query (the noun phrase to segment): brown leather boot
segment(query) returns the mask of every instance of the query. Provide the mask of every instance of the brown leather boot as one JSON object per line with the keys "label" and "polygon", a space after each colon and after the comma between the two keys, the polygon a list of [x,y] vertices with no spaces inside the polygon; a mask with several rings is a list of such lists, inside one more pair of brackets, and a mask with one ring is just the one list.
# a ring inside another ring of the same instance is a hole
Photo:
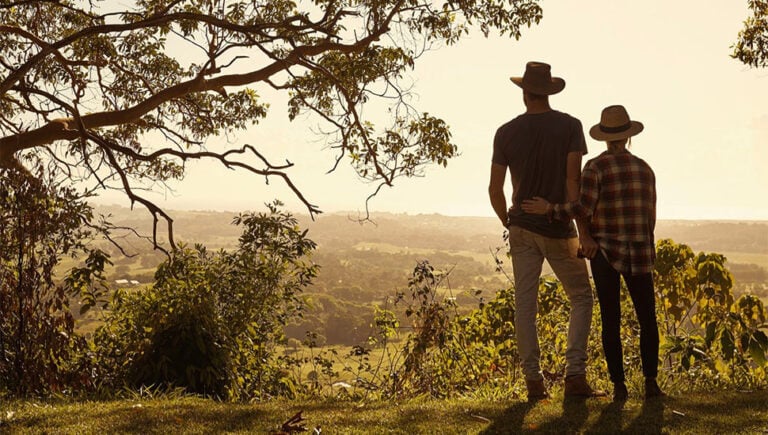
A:
{"label": "brown leather boot", "polygon": [[528,393],[528,401],[533,402],[545,399],[549,397],[549,393],[548,393],[543,380],[526,380],[526,385]]}
{"label": "brown leather boot", "polygon": [[608,396],[606,392],[599,390],[595,390],[590,387],[586,379],[586,375],[574,375],[566,377],[565,381],[564,396],[569,397],[601,397]]}

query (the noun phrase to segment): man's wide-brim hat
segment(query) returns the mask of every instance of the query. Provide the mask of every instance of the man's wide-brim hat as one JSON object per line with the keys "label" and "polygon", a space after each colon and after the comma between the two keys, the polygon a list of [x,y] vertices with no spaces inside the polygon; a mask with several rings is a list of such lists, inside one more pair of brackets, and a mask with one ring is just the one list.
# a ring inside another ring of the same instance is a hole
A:
{"label": "man's wide-brim hat", "polygon": [[590,136],[596,140],[605,141],[611,141],[624,139],[639,134],[644,128],[643,124],[637,121],[631,120],[625,108],[620,105],[614,105],[606,108],[602,111],[600,123],[593,126],[590,130]]}
{"label": "man's wide-brim hat", "polygon": [[532,61],[527,63],[525,72],[522,77],[510,77],[511,81],[523,89],[531,93],[539,95],[550,95],[555,94],[563,90],[565,86],[565,81],[561,78],[551,76],[551,69],[550,65],[545,63]]}

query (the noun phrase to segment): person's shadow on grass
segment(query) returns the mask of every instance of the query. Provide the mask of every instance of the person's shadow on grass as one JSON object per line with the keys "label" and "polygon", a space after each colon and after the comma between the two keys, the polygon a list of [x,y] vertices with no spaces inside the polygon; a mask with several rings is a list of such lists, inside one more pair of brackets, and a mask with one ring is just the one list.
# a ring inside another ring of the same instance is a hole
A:
{"label": "person's shadow on grass", "polygon": [[626,401],[613,401],[604,407],[600,415],[591,428],[587,433],[603,433],[620,432],[622,427],[622,414],[624,411]]}
{"label": "person's shadow on grass", "polygon": [[514,434],[524,431],[523,425],[525,417],[528,413],[536,404],[535,402],[520,402],[514,404],[506,409],[497,417],[493,421],[489,426],[480,432],[481,435]]}
{"label": "person's shadow on grass", "polygon": [[664,402],[662,398],[647,399],[643,403],[640,414],[628,425],[624,432],[631,433],[656,434],[661,434],[664,424],[663,414],[664,408]]}
{"label": "person's shadow on grass", "polygon": [[562,404],[563,410],[561,416],[555,419],[540,425],[536,430],[547,433],[579,433],[586,422],[588,418],[589,414],[588,408],[586,403],[587,397],[565,397]]}
{"label": "person's shadow on grass", "polygon": [[495,419],[492,424],[479,434],[485,435],[512,434],[531,432],[558,433],[567,433],[579,432],[589,417],[585,398],[566,398],[563,402],[563,411],[560,417],[542,424],[525,424],[524,420],[528,412],[537,404],[525,402],[511,406]]}

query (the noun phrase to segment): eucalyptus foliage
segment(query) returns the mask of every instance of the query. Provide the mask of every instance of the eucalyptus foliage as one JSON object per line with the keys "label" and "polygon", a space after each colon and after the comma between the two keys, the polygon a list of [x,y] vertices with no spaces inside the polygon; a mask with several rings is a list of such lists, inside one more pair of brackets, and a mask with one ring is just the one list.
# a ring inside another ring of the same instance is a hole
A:
{"label": "eucalyptus foliage", "polygon": [[687,245],[675,243],[669,239],[659,241],[657,245],[656,274],[656,285],[659,298],[660,314],[663,338],[662,349],[666,355],[664,364],[672,376],[683,381],[682,385],[695,386],[699,384],[710,385],[726,384],[749,388],[766,385],[768,381],[766,357],[768,353],[768,325],[766,308],[760,299],[747,293],[736,299],[733,294],[733,278],[726,266],[726,257],[715,253],[694,253]]}
{"label": "eucalyptus foliage", "polygon": [[763,68],[768,66],[768,1],[764,0],[748,0],[748,4],[752,15],[745,20],[743,29],[739,32],[738,39],[733,48],[732,56],[743,63],[752,67],[759,67]]}
{"label": "eucalyptus foliage", "polygon": [[[183,177],[188,159],[213,159],[225,166],[283,180],[314,214],[320,210],[306,199],[287,174],[292,163],[276,164],[265,156],[263,143],[243,144],[237,134],[266,118],[271,104],[261,95],[279,93],[286,99],[289,119],[310,113],[319,124],[318,132],[326,137],[326,146],[336,152],[336,165],[346,159],[361,178],[380,186],[391,185],[397,177],[419,175],[426,164],[444,165],[458,152],[445,121],[411,107],[411,85],[406,76],[426,50],[454,44],[475,28],[487,36],[492,32],[519,38],[523,28],[539,22],[542,12],[537,0],[473,0],[429,2],[410,0],[132,0],[118,2],[74,0],[9,0],[0,4],[0,166],[24,167],[22,155],[39,154],[69,171],[71,177],[88,179],[105,188],[123,190],[132,202],[142,203],[158,219],[166,219],[173,243],[171,218],[142,194],[141,187],[150,187]],[[236,147],[210,146],[219,135],[226,135]]]}

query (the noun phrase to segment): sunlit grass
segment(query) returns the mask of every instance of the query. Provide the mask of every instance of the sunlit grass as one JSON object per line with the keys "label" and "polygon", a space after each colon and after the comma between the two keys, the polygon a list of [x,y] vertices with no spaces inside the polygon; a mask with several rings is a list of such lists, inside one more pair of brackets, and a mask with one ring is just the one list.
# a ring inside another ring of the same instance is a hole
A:
{"label": "sunlit grass", "polygon": [[497,401],[463,398],[446,400],[418,399],[366,402],[327,399],[290,401],[280,400],[254,404],[230,404],[194,397],[172,397],[94,402],[49,401],[13,401],[0,404],[0,432],[12,434],[52,433],[72,434],[121,433],[269,433],[276,430],[287,420],[301,410],[309,434],[317,427],[324,434],[494,434],[552,432],[557,433],[758,433],[768,431],[768,391],[748,393],[726,392],[694,394],[647,402],[634,397],[622,406],[614,404],[608,399],[591,399],[584,401],[564,401],[559,397],[532,405],[519,401]]}

